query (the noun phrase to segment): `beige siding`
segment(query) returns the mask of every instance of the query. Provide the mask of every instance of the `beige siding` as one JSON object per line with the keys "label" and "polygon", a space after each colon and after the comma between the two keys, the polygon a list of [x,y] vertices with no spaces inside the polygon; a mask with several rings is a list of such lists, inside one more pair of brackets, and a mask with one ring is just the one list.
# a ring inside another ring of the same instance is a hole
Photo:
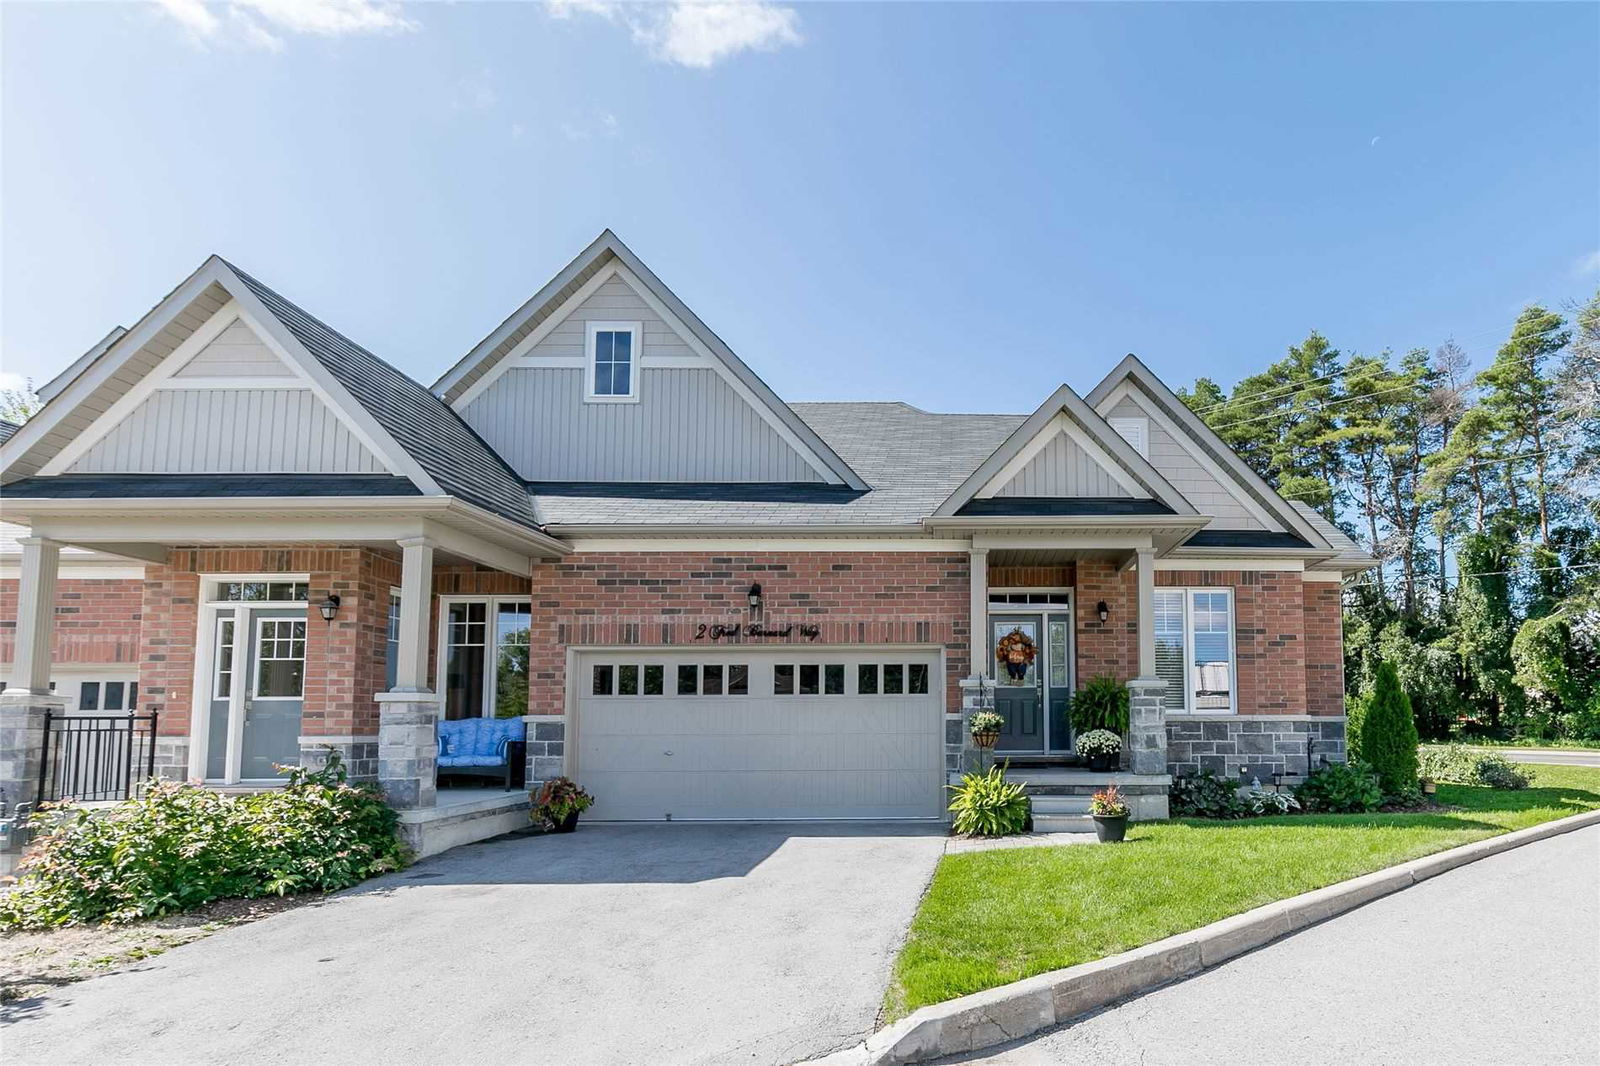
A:
{"label": "beige siding", "polygon": [[232,297],[220,286],[213,283],[148,342],[130,357],[124,365],[67,414],[32,448],[5,470],[5,479],[11,480],[34,474],[52,457],[74,439],[206,321]]}
{"label": "beige siding", "polygon": [[1130,492],[1095,459],[1067,434],[1059,433],[1010,480],[996,492],[996,496],[1039,497],[1131,497]]}
{"label": "beige siding", "polygon": [[1284,531],[1281,526],[1263,524],[1242,501],[1245,497],[1244,490],[1220,482],[1196,457],[1197,447],[1178,440],[1168,430],[1164,421],[1152,416],[1132,396],[1125,396],[1108,413],[1107,418],[1140,417],[1149,419],[1149,461],[1200,513],[1216,516],[1215,528]]}
{"label": "beige siding", "polygon": [[293,373],[261,340],[243,321],[236,320],[175,373],[176,377],[248,377],[269,378],[292,377]]}
{"label": "beige siding", "polygon": [[659,356],[692,357],[697,353],[621,278],[613,277],[577,307],[527,354],[536,358],[545,357],[586,358],[586,323],[590,321],[639,321],[644,325],[643,357],[646,361]]}
{"label": "beige siding", "polygon": [[513,368],[501,376],[463,411],[464,418],[524,479],[539,481],[587,480],[633,482],[813,482],[823,480],[713,369],[644,369],[638,403],[585,403],[583,368]]}
{"label": "beige siding", "polygon": [[69,468],[72,473],[384,473],[385,467],[355,438],[335,414],[307,389],[185,389],[156,391]]}

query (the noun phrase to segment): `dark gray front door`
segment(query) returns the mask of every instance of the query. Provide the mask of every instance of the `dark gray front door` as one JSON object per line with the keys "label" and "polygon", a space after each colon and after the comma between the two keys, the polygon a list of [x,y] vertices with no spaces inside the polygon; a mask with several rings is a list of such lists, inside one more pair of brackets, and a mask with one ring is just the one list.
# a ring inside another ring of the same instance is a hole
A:
{"label": "dark gray front door", "polygon": [[991,618],[991,657],[1005,638],[1017,632],[1031,641],[1035,652],[1034,662],[1024,664],[1011,664],[995,659],[995,710],[1005,719],[996,746],[996,752],[1042,752],[1044,748],[1044,724],[1042,683],[1040,671],[1043,665],[1041,641],[1041,617],[1037,615],[996,615]]}
{"label": "dark gray front door", "polygon": [[298,764],[304,689],[307,614],[304,608],[280,610],[259,610],[250,612],[252,639],[248,649],[250,686],[245,695],[239,778],[257,781],[284,776],[277,766]]}
{"label": "dark gray front door", "polygon": [[209,780],[224,780],[227,776],[227,750],[236,662],[240,659],[237,636],[238,624],[236,614],[229,612],[218,617],[215,623],[212,695],[209,708],[205,777]]}

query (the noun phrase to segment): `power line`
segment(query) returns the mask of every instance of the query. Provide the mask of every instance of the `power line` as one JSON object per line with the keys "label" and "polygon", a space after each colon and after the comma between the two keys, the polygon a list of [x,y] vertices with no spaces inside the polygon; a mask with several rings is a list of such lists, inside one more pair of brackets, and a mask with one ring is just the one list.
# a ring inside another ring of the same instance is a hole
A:
{"label": "power line", "polygon": [[[1592,562],[1560,566],[1523,568],[1517,568],[1498,571],[1476,572],[1466,574],[1418,576],[1416,580],[1423,583],[1431,582],[1442,579],[1456,581],[1469,577],[1502,576],[1523,573],[1533,573],[1553,571],[1565,571],[1586,569],[1600,566],[1600,562]],[[1346,588],[1354,588],[1378,586],[1384,584],[1381,580],[1360,582],[1344,586]]]}

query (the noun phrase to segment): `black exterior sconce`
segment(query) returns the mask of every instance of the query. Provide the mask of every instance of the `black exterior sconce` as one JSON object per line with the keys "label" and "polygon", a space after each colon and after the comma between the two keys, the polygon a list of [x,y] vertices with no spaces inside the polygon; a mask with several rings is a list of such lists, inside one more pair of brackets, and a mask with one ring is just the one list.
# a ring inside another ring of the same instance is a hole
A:
{"label": "black exterior sconce", "polygon": [[750,587],[747,594],[747,601],[752,612],[759,614],[762,608],[763,600],[763,595],[760,583],[753,583]]}
{"label": "black exterior sconce", "polygon": [[337,615],[341,605],[341,599],[339,595],[331,593],[319,605],[320,614],[324,620],[331,623]]}
{"label": "black exterior sconce", "polygon": [[1102,600],[1097,603],[1097,610],[1098,618],[1101,623],[1107,622],[1109,618],[1109,608],[1107,602]]}

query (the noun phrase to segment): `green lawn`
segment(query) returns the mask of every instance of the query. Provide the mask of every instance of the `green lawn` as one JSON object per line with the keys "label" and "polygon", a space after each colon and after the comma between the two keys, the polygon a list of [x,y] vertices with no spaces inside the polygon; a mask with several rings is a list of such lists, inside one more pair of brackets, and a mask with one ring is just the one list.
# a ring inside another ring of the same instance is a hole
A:
{"label": "green lawn", "polygon": [[919,1007],[1131,949],[1278,900],[1459,845],[1600,806],[1600,768],[1531,765],[1535,786],[1519,793],[1441,784],[1438,801],[1459,810],[1438,813],[1300,816],[1227,822],[1189,820],[1131,826],[1126,844],[1005,849],[949,855],[942,859],[897,961],[884,1008],[892,1020]]}
{"label": "green lawn", "polygon": [[[1554,750],[1564,749],[1585,750],[1600,749],[1600,739],[1569,739],[1547,740],[1525,739],[1498,739],[1479,737],[1461,737],[1451,742],[1475,748],[1511,747],[1516,748]],[[1446,742],[1426,742],[1423,747],[1441,746]]]}

